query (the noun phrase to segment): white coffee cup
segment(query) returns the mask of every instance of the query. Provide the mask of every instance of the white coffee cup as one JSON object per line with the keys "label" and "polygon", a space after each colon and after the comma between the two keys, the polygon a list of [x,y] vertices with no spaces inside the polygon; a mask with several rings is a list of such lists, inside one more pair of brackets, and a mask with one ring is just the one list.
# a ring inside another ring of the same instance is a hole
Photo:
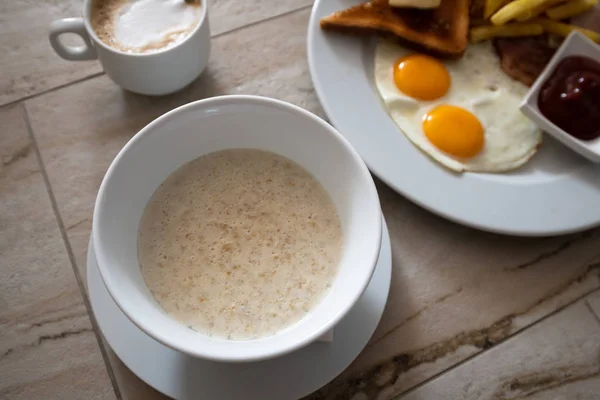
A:
{"label": "white coffee cup", "polygon": [[[58,55],[67,60],[77,61],[99,59],[107,75],[117,84],[127,90],[145,95],[165,95],[181,89],[195,80],[202,72],[208,63],[210,52],[210,33],[207,4],[206,0],[202,1],[200,19],[197,25],[190,35],[180,42],[174,45],[158,51],[149,53],[128,53],[109,46],[100,40],[92,28],[90,21],[92,0],[84,0],[84,18],[68,18],[54,21],[50,27],[49,39],[52,46]],[[84,44],[80,46],[67,45],[60,40],[60,36],[66,33],[74,33],[83,39]]]}

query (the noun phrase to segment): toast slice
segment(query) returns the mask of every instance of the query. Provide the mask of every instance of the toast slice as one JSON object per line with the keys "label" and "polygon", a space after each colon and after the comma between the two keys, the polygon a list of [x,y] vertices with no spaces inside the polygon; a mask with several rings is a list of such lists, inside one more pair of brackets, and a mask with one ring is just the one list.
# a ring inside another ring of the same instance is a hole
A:
{"label": "toast slice", "polygon": [[360,35],[378,34],[404,45],[440,57],[456,59],[462,57],[468,42],[469,12],[469,0],[442,0],[441,5],[435,9],[396,8],[390,7],[387,0],[373,0],[345,10],[336,12],[320,20],[321,29],[331,30]]}

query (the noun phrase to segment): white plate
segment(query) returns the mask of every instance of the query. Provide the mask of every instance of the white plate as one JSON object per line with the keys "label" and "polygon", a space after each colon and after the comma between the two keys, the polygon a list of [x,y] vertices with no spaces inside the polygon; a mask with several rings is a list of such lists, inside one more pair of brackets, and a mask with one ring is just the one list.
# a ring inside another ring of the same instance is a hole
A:
{"label": "white plate", "polygon": [[120,310],[109,294],[100,276],[91,240],[88,248],[87,275],[89,292],[92,308],[100,329],[111,347],[127,367],[150,386],[170,397],[181,399],[296,399],[309,394],[323,386],[340,374],[358,355],[369,341],[381,318],[389,292],[392,260],[389,234],[384,221],[381,249],[377,265],[369,286],[353,308],[335,328],[333,341],[329,343],[318,342],[285,356],[261,362],[236,364],[219,363],[191,357],[162,345],[139,330]]}
{"label": "white plate", "polygon": [[308,57],[310,72],[318,97],[331,122],[357,149],[373,173],[395,190],[423,207],[453,221],[484,230],[501,233],[530,236],[561,234],[586,229],[600,224],[600,166],[589,162],[545,135],[542,149],[526,166],[515,172],[504,174],[477,174],[473,173],[455,174],[437,164],[411,144],[388,116],[373,85],[373,40],[322,31],[319,26],[319,18],[359,3],[363,0],[315,0],[308,28]]}

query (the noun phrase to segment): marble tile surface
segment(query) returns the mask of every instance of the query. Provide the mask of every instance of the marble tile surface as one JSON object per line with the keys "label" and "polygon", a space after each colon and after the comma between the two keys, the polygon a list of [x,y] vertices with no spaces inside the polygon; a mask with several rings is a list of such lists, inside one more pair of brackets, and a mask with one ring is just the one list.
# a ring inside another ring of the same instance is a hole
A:
{"label": "marble tile surface", "polygon": [[[498,400],[521,399],[540,400],[544,399],[563,400],[571,399],[586,400],[600,400],[600,323],[581,300],[505,342],[406,395],[398,398],[402,400],[424,400],[428,399],[447,400],[462,399],[467,400],[490,399]],[[595,298],[600,294],[596,291]]]}
{"label": "marble tile surface", "polygon": [[313,0],[256,0],[252,1],[234,0],[209,0],[209,12],[211,31],[212,35],[219,35],[234,29],[268,19],[308,6],[312,5]]}
{"label": "marble tile surface", "polygon": [[61,59],[50,46],[47,35],[50,23],[54,20],[69,17],[79,17],[82,13],[82,0],[50,0],[46,1],[26,0],[5,0],[0,2],[0,72],[0,105],[53,88],[90,75],[101,72],[101,68],[96,61],[72,62]]}
{"label": "marble tile surface", "polygon": [[386,399],[405,391],[477,353],[489,348],[545,316],[600,287],[600,231],[591,231],[569,236],[539,239],[509,237],[479,232],[439,218],[406,201],[380,183],[379,192],[392,239],[393,265],[392,287],[383,319],[370,343],[350,368],[329,385],[317,393],[314,398],[351,397],[359,393],[367,393],[374,398],[381,394]]}
{"label": "marble tile surface", "polygon": [[82,297],[49,199],[34,147],[27,132],[22,105],[1,109],[2,133],[0,137],[0,386],[0,399],[80,399],[84,398],[113,399],[115,395]]}
{"label": "marble tile surface", "polygon": [[[46,1],[24,0],[7,0],[0,2],[0,69],[0,106],[27,96],[34,95],[102,72],[101,65],[96,61],[73,62],[64,60],[55,54],[49,43],[47,35],[50,23],[57,19],[83,16],[83,0],[52,0]],[[250,24],[311,5],[313,0],[284,0],[272,1],[264,0],[248,2],[241,0],[209,0],[209,15],[212,35],[217,35]],[[66,43],[77,44],[79,39],[65,35]]]}
{"label": "marble tile surface", "polygon": [[[430,214],[378,183],[383,209],[391,232],[394,264],[391,294],[383,319],[371,342],[354,364],[331,384],[314,394],[312,398],[348,398],[365,395],[371,398],[389,398],[402,393],[506,339],[560,308],[583,297],[600,286],[600,231],[596,230],[568,236],[538,239],[522,239],[484,233],[460,226]],[[62,219],[79,268],[83,276],[94,199],[105,170],[118,151],[135,132],[162,113],[192,100],[220,94],[237,93],[261,94],[287,100],[323,116],[310,81],[306,63],[305,34],[310,10],[300,10],[214,38],[210,65],[200,79],[183,92],[165,98],[155,99],[124,93],[105,77],[94,78],[27,101],[26,106]],[[112,356],[111,363],[120,387],[136,388],[143,385]],[[123,389],[123,393],[138,393],[139,389]]]}

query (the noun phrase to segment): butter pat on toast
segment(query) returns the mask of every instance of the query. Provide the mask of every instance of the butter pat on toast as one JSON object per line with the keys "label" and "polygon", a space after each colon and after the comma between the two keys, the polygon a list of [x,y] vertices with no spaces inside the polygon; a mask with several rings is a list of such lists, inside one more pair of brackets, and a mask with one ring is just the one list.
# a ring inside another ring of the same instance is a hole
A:
{"label": "butter pat on toast", "polygon": [[442,0],[440,6],[434,9],[394,8],[390,6],[388,0],[371,0],[371,1],[332,14],[319,20],[322,29],[331,30],[360,35],[377,34],[405,45],[431,54],[435,56],[455,59],[462,57],[468,42],[469,12],[469,0]]}

